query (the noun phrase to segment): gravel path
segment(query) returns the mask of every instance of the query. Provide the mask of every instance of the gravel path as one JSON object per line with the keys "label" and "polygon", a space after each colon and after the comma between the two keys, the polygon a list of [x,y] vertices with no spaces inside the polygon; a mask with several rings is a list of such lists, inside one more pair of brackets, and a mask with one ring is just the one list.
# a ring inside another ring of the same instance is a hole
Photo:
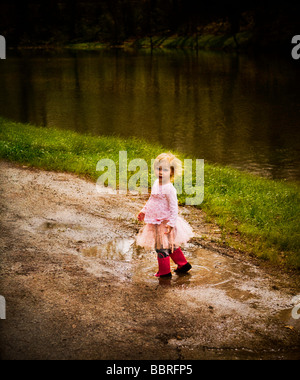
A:
{"label": "gravel path", "polygon": [[184,251],[194,268],[189,275],[160,281],[153,276],[156,270],[156,256],[135,248],[134,239],[140,226],[136,223],[136,215],[146,200],[145,196],[99,195],[94,184],[70,174],[47,172],[0,161],[1,225],[0,247],[1,267],[0,293],[6,299],[6,320],[0,320],[1,359],[254,359],[300,359],[300,320],[292,319],[293,297],[300,294],[300,273],[284,273],[250,257],[219,246],[220,230],[206,223],[202,211],[191,208],[181,208],[182,215],[192,224],[197,236]]}

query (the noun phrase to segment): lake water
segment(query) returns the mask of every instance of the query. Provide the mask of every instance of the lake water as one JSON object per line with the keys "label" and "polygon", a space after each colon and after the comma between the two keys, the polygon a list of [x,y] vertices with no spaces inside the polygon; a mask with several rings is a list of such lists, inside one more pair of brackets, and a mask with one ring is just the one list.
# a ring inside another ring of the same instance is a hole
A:
{"label": "lake water", "polygon": [[156,51],[152,56],[145,52],[115,50],[107,51],[29,51],[8,51],[6,60],[0,60],[0,115],[19,121],[52,127],[56,127],[97,134],[143,137],[152,142],[158,142],[170,149],[174,149],[211,162],[228,165],[271,178],[300,181],[300,79],[300,62],[289,60],[279,61],[273,57],[253,58],[242,55],[207,52],[170,51]]}

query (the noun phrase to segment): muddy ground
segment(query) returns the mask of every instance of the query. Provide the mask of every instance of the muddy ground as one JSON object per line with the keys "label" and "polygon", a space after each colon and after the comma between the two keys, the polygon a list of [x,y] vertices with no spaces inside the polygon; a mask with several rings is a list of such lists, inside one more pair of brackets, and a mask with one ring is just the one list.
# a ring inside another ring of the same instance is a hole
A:
{"label": "muddy ground", "polygon": [[194,268],[189,275],[179,277],[174,274],[172,280],[159,280],[153,276],[157,268],[155,254],[135,248],[134,239],[139,227],[135,216],[147,199],[143,196],[98,194],[95,185],[74,175],[41,171],[1,161],[0,165],[1,221],[1,273],[0,294],[6,298],[6,320],[0,320],[1,359],[243,359],[300,359],[300,320],[292,319],[293,297],[300,294],[300,273],[281,271],[241,253],[219,246],[220,230],[206,223],[202,211],[187,207],[180,210],[193,227],[197,236],[184,251]]}

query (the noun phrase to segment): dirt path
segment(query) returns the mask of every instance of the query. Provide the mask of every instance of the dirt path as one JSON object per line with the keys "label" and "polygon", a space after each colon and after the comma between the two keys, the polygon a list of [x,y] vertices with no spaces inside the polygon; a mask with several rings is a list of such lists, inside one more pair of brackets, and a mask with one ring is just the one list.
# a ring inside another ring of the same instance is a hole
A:
{"label": "dirt path", "polygon": [[6,162],[0,162],[1,224],[0,248],[1,266],[0,294],[6,298],[6,320],[0,320],[1,359],[220,359],[249,358],[276,359],[281,358],[300,359],[300,321],[292,318],[292,298],[300,293],[299,275],[279,273],[231,250],[221,249],[211,242],[219,239],[219,230],[204,223],[201,211],[190,208],[181,209],[184,216],[193,226],[198,237],[192,241],[186,253],[193,266],[191,274],[183,277],[173,276],[171,281],[158,281],[153,275],[156,270],[155,254],[141,251],[132,244],[139,227],[134,218],[146,199],[138,196],[125,196],[98,195],[94,185],[73,175],[47,172],[22,167]]}

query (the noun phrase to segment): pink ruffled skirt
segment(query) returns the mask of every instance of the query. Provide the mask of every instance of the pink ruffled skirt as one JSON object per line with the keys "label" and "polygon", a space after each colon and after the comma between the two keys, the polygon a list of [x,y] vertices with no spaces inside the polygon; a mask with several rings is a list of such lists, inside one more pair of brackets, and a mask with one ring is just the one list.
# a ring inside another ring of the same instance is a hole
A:
{"label": "pink ruffled skirt", "polygon": [[144,248],[148,250],[169,249],[173,250],[180,247],[187,242],[194,236],[193,231],[189,224],[182,218],[178,216],[177,220],[176,225],[170,234],[164,234],[167,230],[167,220],[161,224],[146,224],[140,231],[136,239],[137,245]]}

